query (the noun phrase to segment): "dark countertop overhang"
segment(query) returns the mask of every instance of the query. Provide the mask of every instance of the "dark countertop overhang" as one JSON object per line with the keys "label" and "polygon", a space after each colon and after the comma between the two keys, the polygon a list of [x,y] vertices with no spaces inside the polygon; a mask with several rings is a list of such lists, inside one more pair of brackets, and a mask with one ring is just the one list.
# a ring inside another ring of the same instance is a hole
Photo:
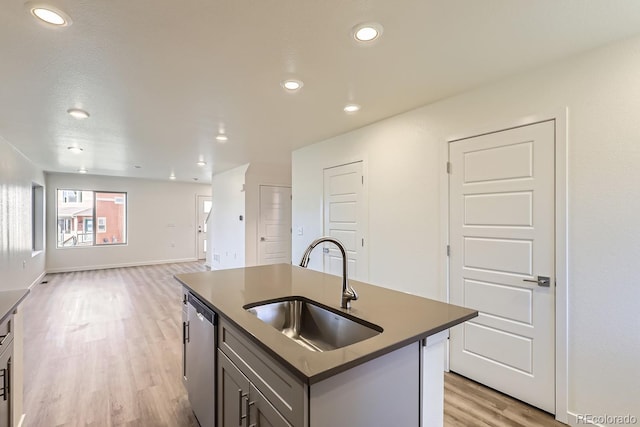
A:
{"label": "dark countertop overhang", "polygon": [[0,323],[24,300],[30,291],[27,289],[23,289],[19,290],[0,291]]}
{"label": "dark countertop overhang", "polygon": [[[177,279],[218,314],[246,333],[260,347],[281,363],[306,384],[312,384],[461,323],[477,316],[477,311],[368,284],[350,279],[350,283],[356,290],[360,298],[353,302],[350,310],[340,309],[341,277],[331,275],[287,264],[272,265],[175,275]],[[294,296],[300,296],[382,327],[384,331],[375,337],[335,350],[324,352],[312,352],[294,342],[244,309],[245,305],[258,302],[279,299]]]}

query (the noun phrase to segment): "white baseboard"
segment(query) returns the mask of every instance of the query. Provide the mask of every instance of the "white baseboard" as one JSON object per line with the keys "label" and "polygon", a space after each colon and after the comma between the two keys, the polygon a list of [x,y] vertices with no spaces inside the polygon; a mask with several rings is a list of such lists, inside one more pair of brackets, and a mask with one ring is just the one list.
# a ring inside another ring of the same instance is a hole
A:
{"label": "white baseboard", "polygon": [[60,273],[95,270],[118,268],[142,266],[164,264],[179,263],[194,262],[199,260],[196,258],[185,258],[183,259],[177,259],[157,260],[143,261],[127,263],[108,264],[100,265],[93,265],[69,267],[51,268],[47,269],[46,273]]}
{"label": "white baseboard", "polygon": [[[28,287],[29,291],[30,290],[37,284],[41,283],[42,279],[46,276],[47,272],[48,271],[43,271]],[[23,415],[24,417],[24,414]]]}
{"label": "white baseboard", "polygon": [[17,425],[17,427],[22,427],[26,416],[27,415],[23,413],[21,416],[21,417]]}

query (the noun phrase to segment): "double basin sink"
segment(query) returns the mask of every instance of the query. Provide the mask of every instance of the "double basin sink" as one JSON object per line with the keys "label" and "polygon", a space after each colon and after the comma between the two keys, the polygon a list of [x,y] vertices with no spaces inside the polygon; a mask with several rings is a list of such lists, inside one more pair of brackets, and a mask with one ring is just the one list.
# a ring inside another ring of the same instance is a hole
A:
{"label": "double basin sink", "polygon": [[271,326],[296,343],[311,351],[322,352],[338,349],[379,335],[383,331],[381,327],[322,305],[302,297],[293,297],[274,301],[261,302],[245,305],[244,309],[258,317],[262,321]]}

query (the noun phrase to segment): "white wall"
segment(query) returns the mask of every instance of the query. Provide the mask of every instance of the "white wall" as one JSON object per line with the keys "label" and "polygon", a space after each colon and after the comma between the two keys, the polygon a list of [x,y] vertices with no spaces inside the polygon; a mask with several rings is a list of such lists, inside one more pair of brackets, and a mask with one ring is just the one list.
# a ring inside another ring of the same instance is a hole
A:
{"label": "white wall", "polygon": [[640,38],[634,38],[470,92],[438,102],[296,151],[292,155],[293,209],[293,227],[304,226],[305,237],[293,236],[293,259],[298,258],[307,243],[322,231],[322,167],[352,160],[354,156],[368,155],[370,227],[370,282],[430,297],[443,298],[445,293],[443,248],[440,243],[444,231],[440,208],[447,197],[440,192],[446,154],[446,141],[454,137],[515,123],[527,117],[568,107],[569,111],[569,320],[569,412],[614,415],[631,413],[640,418],[638,399],[640,395],[640,291],[635,266],[640,258],[640,229],[637,218],[640,211],[640,46]]}
{"label": "white wall", "polygon": [[45,252],[32,253],[32,244],[31,199],[32,183],[44,186],[45,180],[43,172],[7,142],[0,137],[0,291],[27,288],[41,277],[45,270]]}
{"label": "white wall", "polygon": [[[280,165],[257,163],[251,163],[214,175],[212,181],[213,202],[212,227],[212,234],[208,250],[212,255],[211,269],[223,269],[257,265],[257,258],[258,224],[259,216],[259,185],[291,186],[291,170],[289,165]],[[239,220],[239,215],[243,215],[243,221]]]}
{"label": "white wall", "polygon": [[[209,184],[201,184],[126,178],[90,175],[47,173],[47,272],[69,271],[171,262],[192,261],[197,259],[196,225],[196,195],[209,195],[211,190]],[[127,192],[127,220],[128,242],[124,245],[66,248],[56,248],[56,189],[98,190],[122,192]]]}
{"label": "white wall", "polygon": [[[45,178],[43,172],[5,140],[0,137],[0,291],[28,288],[41,280],[45,273],[45,251],[32,252],[32,184],[45,185]],[[20,306],[14,318],[14,360],[13,397],[14,425],[18,425],[23,413],[23,343],[22,310]]]}
{"label": "white wall", "polygon": [[[208,250],[212,253],[213,259],[211,266],[213,270],[240,267],[245,266],[245,174],[250,164],[246,164],[213,176],[212,181],[212,207],[213,211],[211,221],[212,236],[208,244]],[[239,219],[242,214],[243,220]]]}
{"label": "white wall", "polygon": [[285,186],[291,186],[291,167],[289,164],[285,165],[279,165],[256,163],[251,163],[247,171],[245,178],[245,209],[246,215],[245,238],[245,252],[246,256],[245,261],[246,266],[258,265],[258,231],[260,211],[260,185]]}

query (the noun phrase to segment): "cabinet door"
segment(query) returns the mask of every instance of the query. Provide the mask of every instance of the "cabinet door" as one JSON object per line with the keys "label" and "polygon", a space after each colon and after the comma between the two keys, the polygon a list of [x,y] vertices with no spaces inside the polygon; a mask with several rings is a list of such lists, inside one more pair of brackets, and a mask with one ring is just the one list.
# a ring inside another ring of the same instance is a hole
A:
{"label": "cabinet door", "polygon": [[188,330],[188,312],[187,305],[188,291],[184,286],[182,289],[182,298],[181,302],[182,312],[182,377],[183,383],[186,388],[187,374],[186,357]]}
{"label": "cabinet door", "polygon": [[260,391],[259,392],[252,383],[250,394],[250,405],[251,409],[250,416],[250,422],[249,427],[293,427],[287,421],[269,402]]}
{"label": "cabinet door", "polygon": [[11,369],[13,351],[12,346],[4,351],[0,357],[0,427],[11,426],[11,392],[10,388],[11,374],[12,374]]}
{"label": "cabinet door", "polygon": [[250,382],[226,356],[220,351],[218,351],[218,427],[248,427],[248,419]]}

